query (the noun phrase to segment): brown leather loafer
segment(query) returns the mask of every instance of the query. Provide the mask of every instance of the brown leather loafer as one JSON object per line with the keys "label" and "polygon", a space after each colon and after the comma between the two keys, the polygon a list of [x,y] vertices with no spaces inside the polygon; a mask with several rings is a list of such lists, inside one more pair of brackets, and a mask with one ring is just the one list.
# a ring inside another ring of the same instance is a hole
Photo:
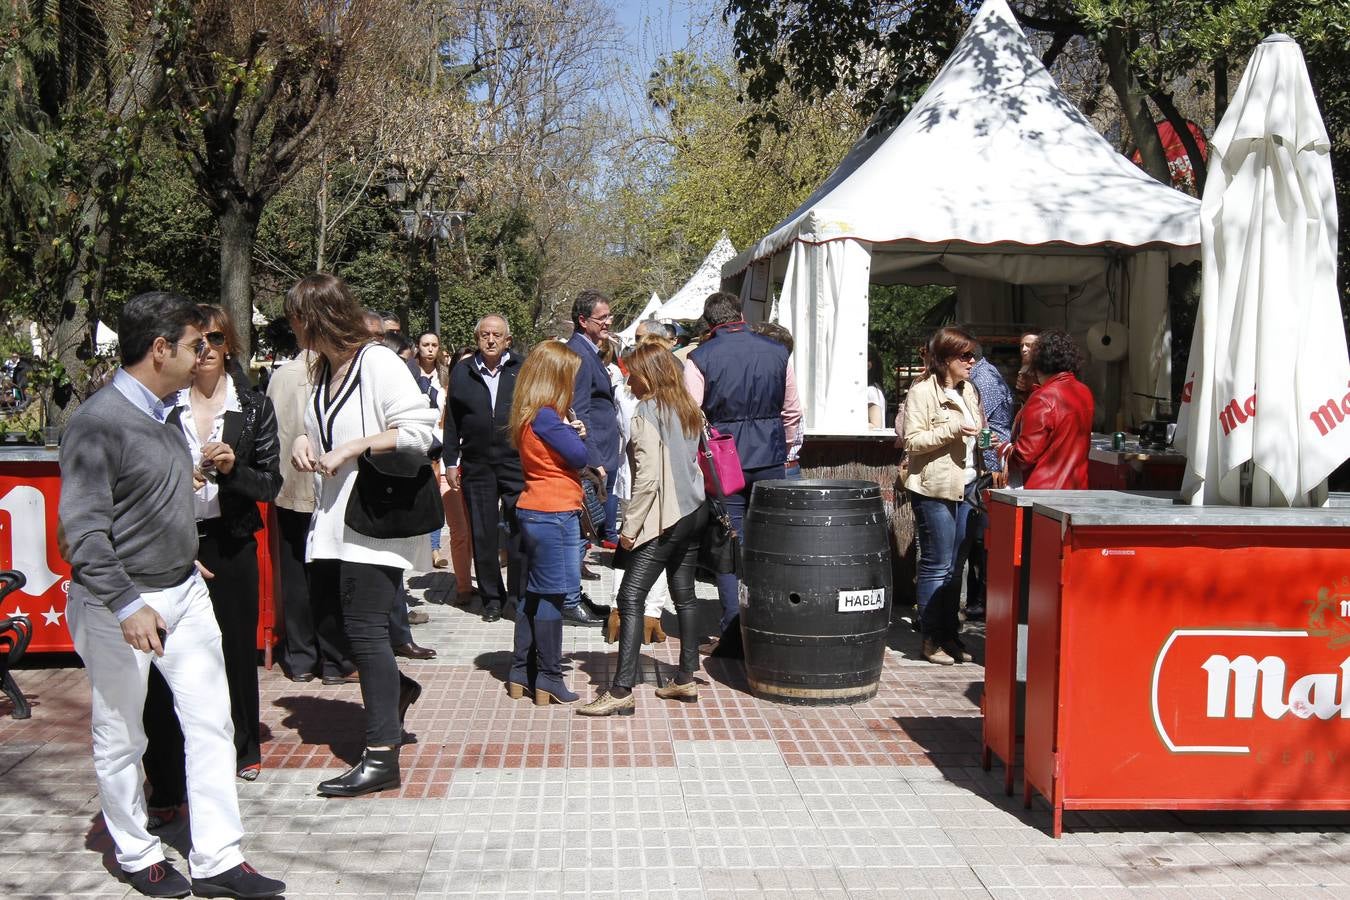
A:
{"label": "brown leather loafer", "polygon": [[415,643],[411,642],[394,648],[395,655],[404,658],[418,660],[428,660],[436,657],[436,650],[420,646]]}

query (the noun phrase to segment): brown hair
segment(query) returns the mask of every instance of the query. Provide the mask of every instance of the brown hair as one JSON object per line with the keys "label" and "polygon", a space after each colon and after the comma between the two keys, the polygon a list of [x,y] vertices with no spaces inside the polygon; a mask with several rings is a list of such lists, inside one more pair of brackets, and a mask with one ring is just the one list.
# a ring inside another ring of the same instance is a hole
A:
{"label": "brown hair", "polygon": [[[224,349],[226,354],[232,357],[237,351],[239,344],[238,333],[231,318],[225,309],[217,305],[207,304],[199,304],[199,309],[203,318],[203,338],[208,330],[218,330],[223,333],[225,341]],[[218,327],[211,329],[211,325]]]}
{"label": "brown hair", "polygon": [[559,341],[545,341],[532,351],[521,366],[514,391],[508,430],[512,446],[518,448],[523,431],[532,423],[540,410],[546,407],[553,408],[560,418],[565,418],[572,401],[574,383],[582,361],[579,355]]}
{"label": "brown hair", "polygon": [[969,352],[974,352],[978,345],[974,338],[963,329],[953,326],[946,326],[935,331],[928,342],[926,364],[928,369],[942,385],[946,386],[946,367],[951,360]]}
{"label": "brown hair", "polygon": [[701,428],[703,417],[702,412],[685,387],[682,369],[670,352],[657,341],[648,341],[639,345],[625,360],[630,374],[636,374],[646,386],[647,394],[641,399],[654,401],[662,412],[674,412],[680,421],[686,437],[694,437]]}
{"label": "brown hair", "polygon": [[298,321],[304,333],[303,342],[315,355],[311,368],[311,375],[316,384],[321,376],[324,356],[328,354],[340,355],[354,351],[372,340],[366,324],[364,311],[342,278],[326,273],[315,273],[301,279],[288,291],[284,303],[284,312],[287,317]]}

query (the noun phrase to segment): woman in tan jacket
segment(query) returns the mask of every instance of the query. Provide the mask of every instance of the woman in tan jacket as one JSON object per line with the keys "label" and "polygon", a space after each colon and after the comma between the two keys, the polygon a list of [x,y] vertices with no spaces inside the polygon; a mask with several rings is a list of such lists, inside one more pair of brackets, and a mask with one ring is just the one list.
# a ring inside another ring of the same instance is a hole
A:
{"label": "woman in tan jacket", "polygon": [[586,716],[629,715],[636,709],[632,689],[636,681],[646,596],[659,577],[666,576],[676,609],[681,643],[679,669],[672,681],[655,692],[659,698],[692,702],[698,698],[693,675],[698,665],[698,637],[695,619],[694,574],[700,542],[708,523],[703,478],[696,459],[703,415],[684,386],[682,369],[668,350],[656,343],[640,345],[627,360],[630,387],[640,402],[633,417],[628,452],[632,475],[632,490],[619,540],[620,553],[628,552],[626,570],[615,601],[620,615],[619,657],[613,686],[577,712]]}
{"label": "woman in tan jacket", "polygon": [[959,328],[945,327],[934,333],[927,347],[928,376],[912,386],[905,400],[905,447],[908,452],[909,474],[904,483],[914,510],[918,546],[917,601],[924,659],[946,666],[970,660],[959,637],[959,610],[961,576],[970,543],[966,530],[979,456],[974,442],[984,424],[978,392],[968,379],[976,358],[974,338]]}

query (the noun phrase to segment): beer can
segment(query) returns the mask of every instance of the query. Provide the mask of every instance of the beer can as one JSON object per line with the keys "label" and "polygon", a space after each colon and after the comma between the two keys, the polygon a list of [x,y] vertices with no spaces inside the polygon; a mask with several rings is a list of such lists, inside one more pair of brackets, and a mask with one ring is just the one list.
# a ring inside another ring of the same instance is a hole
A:
{"label": "beer can", "polygon": [[991,447],[992,439],[991,429],[986,427],[979,431],[978,444],[981,449],[988,449]]}
{"label": "beer can", "polygon": [[1125,441],[1125,436],[1124,432],[1118,431],[1112,435],[1112,442],[1113,450],[1117,451],[1121,451],[1124,449]]}

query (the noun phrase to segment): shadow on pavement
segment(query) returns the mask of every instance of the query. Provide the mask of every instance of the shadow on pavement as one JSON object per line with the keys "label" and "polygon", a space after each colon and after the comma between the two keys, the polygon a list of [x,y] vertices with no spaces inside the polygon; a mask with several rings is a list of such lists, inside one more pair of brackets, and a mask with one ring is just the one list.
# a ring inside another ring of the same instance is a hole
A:
{"label": "shadow on pavement", "polygon": [[350,766],[359,761],[364,748],[365,714],[361,703],[308,696],[293,695],[279,698],[274,704],[289,711],[280,724],[295,731],[304,745],[327,745],[334,756]]}

